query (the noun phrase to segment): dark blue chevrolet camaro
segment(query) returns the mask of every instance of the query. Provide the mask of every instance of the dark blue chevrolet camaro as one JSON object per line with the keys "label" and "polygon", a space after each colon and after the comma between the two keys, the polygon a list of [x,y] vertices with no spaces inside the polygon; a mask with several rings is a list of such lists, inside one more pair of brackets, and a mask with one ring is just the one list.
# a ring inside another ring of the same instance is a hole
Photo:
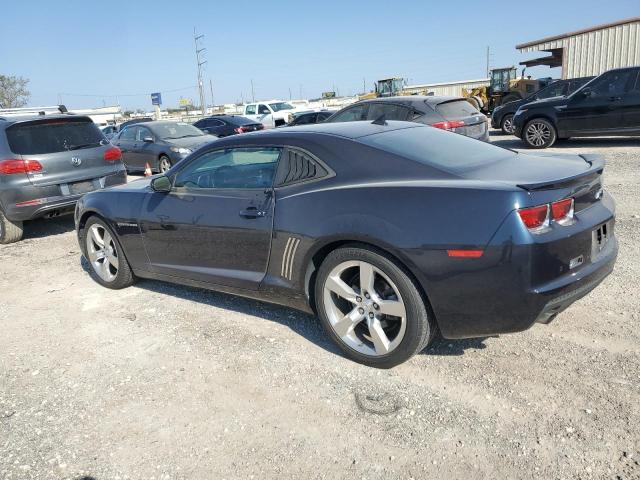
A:
{"label": "dark blue chevrolet camaro", "polygon": [[618,248],[614,232],[614,201],[602,187],[603,160],[600,156],[519,153],[431,127],[406,122],[378,121],[311,125],[229,137],[205,145],[163,175],[84,195],[78,204],[75,217],[80,245],[96,281],[108,288],[121,288],[131,285],[136,277],[158,279],[252,297],[316,313],[330,336],[350,358],[374,367],[394,367],[426,347],[438,329],[445,338],[462,338],[521,331],[538,322],[546,322],[598,285],[612,271]]}

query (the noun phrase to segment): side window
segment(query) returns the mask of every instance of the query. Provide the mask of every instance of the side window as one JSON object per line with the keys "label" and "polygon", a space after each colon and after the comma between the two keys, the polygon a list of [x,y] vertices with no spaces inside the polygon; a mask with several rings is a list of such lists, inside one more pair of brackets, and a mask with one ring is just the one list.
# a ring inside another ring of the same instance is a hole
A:
{"label": "side window", "polygon": [[352,121],[365,120],[366,118],[368,108],[368,104],[361,104],[349,108],[337,114],[332,120],[332,122],[347,122]]}
{"label": "side window", "polygon": [[316,115],[317,114],[307,114],[301,116],[297,123],[298,125],[311,124],[315,123]]}
{"label": "side window", "polygon": [[218,119],[210,119],[207,126],[212,127],[216,127],[223,126],[224,124],[224,122]]}
{"label": "side window", "polygon": [[591,88],[592,95],[600,97],[606,97],[622,95],[626,90],[626,88],[635,72],[631,70],[625,70],[621,71],[615,71],[606,73],[596,82],[594,82]]}
{"label": "side window", "polygon": [[144,138],[149,137],[153,138],[153,136],[150,130],[144,127],[138,127],[137,140],[138,141],[144,141]]}
{"label": "side window", "polygon": [[367,116],[367,120],[375,120],[384,114],[386,120],[407,120],[409,113],[409,108],[403,106],[383,103],[371,103]]}
{"label": "side window", "polygon": [[267,188],[272,186],[281,149],[272,147],[257,147],[253,148],[233,148],[205,153],[192,161],[178,172],[174,184],[176,188],[226,189]]}
{"label": "side window", "polygon": [[258,109],[258,114],[270,114],[271,112],[267,106],[263,104],[259,104]]}
{"label": "side window", "polygon": [[303,181],[325,177],[328,173],[327,169],[309,155],[301,151],[292,149],[286,149],[282,157],[278,170],[276,181],[276,186],[284,186]]}
{"label": "side window", "polygon": [[134,141],[136,138],[136,136],[138,128],[134,126],[127,126],[120,136],[120,139],[123,140]]}
{"label": "side window", "polygon": [[637,76],[633,90],[636,92],[640,92],[640,70],[637,74]]}
{"label": "side window", "polygon": [[256,105],[254,104],[250,105],[247,105],[245,109],[245,114],[250,114],[252,115],[256,113]]}

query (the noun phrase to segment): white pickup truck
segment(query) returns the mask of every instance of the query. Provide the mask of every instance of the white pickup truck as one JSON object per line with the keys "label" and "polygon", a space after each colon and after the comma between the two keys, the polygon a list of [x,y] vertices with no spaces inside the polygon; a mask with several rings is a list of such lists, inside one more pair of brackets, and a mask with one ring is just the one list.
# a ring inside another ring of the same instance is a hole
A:
{"label": "white pickup truck", "polygon": [[289,114],[296,113],[305,110],[309,110],[309,108],[302,108],[296,107],[284,101],[273,100],[273,101],[252,103],[244,105],[243,116],[250,119],[263,124],[265,128],[272,128],[284,125],[290,122]]}

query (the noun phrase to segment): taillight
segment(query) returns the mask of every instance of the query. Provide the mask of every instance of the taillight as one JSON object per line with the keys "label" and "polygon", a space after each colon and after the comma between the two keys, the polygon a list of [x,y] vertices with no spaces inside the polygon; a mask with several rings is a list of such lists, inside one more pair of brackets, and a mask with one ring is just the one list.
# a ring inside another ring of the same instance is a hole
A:
{"label": "taillight", "polygon": [[120,149],[116,147],[112,147],[107,149],[104,153],[104,160],[107,161],[117,161],[121,159],[122,157],[122,153]]}
{"label": "taillight", "polygon": [[568,198],[552,203],[551,206],[551,219],[561,224],[569,223],[573,220],[574,208],[574,198]]}
{"label": "taillight", "polygon": [[244,132],[244,131],[242,127],[238,127],[233,130],[238,134],[240,134]]}
{"label": "taillight", "polygon": [[39,172],[43,169],[41,163],[35,160],[7,159],[0,161],[0,174],[10,175],[11,174],[30,173]]}
{"label": "taillight", "polygon": [[531,230],[540,230],[549,226],[549,205],[543,205],[541,206],[531,207],[518,210],[518,214],[527,228]]}
{"label": "taillight", "polygon": [[517,211],[525,226],[534,233],[540,233],[547,230],[552,220],[561,225],[567,225],[572,223],[574,219],[574,198],[567,198],[552,203],[533,207],[524,208]]}
{"label": "taillight", "polygon": [[465,125],[464,121],[443,121],[441,122],[437,122],[430,125],[434,127],[446,130],[451,130],[455,128],[461,127]]}

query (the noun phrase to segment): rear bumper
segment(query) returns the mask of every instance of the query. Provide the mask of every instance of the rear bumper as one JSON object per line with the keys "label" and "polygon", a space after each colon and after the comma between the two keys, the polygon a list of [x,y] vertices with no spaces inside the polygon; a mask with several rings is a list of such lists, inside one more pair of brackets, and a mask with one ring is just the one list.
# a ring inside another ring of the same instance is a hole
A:
{"label": "rear bumper", "polygon": [[[520,230],[521,224],[515,214],[509,216],[484,250],[483,256],[477,259],[451,259],[429,252],[416,259],[417,264],[422,263],[424,270],[430,269],[430,274],[423,283],[442,334],[445,338],[463,338],[480,337],[526,330],[537,322],[546,323],[599,285],[612,272],[618,253],[618,242],[615,234],[614,203],[606,192],[602,201],[576,214],[581,218],[573,226],[559,227],[544,237],[534,238],[528,232]],[[592,232],[605,223],[609,226],[611,235],[602,250],[594,254],[592,248]],[[571,267],[568,261],[583,257],[577,266]]]}
{"label": "rear bumper", "polygon": [[[24,186],[15,192],[11,192],[10,200],[4,202],[4,212],[7,218],[13,221],[23,221],[30,220],[51,215],[59,215],[72,213],[76,203],[83,194],[69,195],[59,195],[60,188],[57,184],[49,187],[30,186]],[[126,170],[122,169],[113,174],[102,177],[96,178],[92,180],[97,189],[105,188],[125,183],[127,182]],[[24,202],[33,201],[38,200],[37,204],[16,205]]]}

